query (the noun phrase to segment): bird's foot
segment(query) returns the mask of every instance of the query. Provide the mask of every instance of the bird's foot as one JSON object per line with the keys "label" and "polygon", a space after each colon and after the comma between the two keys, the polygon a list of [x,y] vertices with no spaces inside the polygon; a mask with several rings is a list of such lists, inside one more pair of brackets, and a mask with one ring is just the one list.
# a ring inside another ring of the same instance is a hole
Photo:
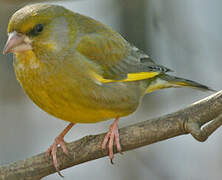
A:
{"label": "bird's foot", "polygon": [[121,147],[119,138],[118,123],[119,118],[116,118],[114,122],[110,126],[109,131],[104,138],[102,145],[102,149],[104,150],[106,149],[106,145],[108,144],[109,156],[111,163],[113,164],[114,153],[113,152],[113,148],[114,140],[116,145],[117,151],[121,153]]}
{"label": "bird's foot", "polygon": [[59,175],[63,177],[59,170],[59,167],[56,154],[57,152],[58,145],[60,145],[60,146],[65,154],[68,156],[69,156],[69,153],[66,147],[65,142],[62,136],[58,136],[55,140],[53,144],[48,148],[46,152],[46,156],[47,158],[51,156],[49,155],[51,155],[53,162],[53,164],[55,168]]}
{"label": "bird's foot", "polygon": [[52,156],[53,164],[56,170],[61,177],[63,177],[59,170],[59,168],[56,155],[58,146],[59,144],[65,154],[68,156],[69,156],[69,153],[67,149],[65,144],[64,137],[68,132],[74,125],[73,123],[70,123],[60,134],[55,140],[53,144],[48,148],[46,152],[46,156],[47,158],[51,156],[50,155]]}

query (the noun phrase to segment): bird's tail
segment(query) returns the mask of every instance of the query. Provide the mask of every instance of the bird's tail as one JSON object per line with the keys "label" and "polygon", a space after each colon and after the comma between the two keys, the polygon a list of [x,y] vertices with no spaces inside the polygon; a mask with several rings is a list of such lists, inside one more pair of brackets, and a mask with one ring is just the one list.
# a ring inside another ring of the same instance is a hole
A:
{"label": "bird's tail", "polygon": [[216,91],[206,86],[196,82],[189,80],[173,76],[165,74],[164,74],[160,76],[159,76],[154,80],[150,83],[146,91],[146,93],[149,93],[155,91],[159,89],[175,87],[189,87],[197,89],[204,91],[211,91],[215,92]]}

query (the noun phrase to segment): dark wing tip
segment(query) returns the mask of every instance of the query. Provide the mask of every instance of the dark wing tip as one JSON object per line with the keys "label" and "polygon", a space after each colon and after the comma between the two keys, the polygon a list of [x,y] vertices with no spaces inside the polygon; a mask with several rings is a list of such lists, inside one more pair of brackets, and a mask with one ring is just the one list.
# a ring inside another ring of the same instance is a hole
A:
{"label": "dark wing tip", "polygon": [[149,66],[149,70],[150,68],[151,70],[165,73],[169,72],[173,72],[174,71],[170,69],[160,65],[152,65],[154,66]]}

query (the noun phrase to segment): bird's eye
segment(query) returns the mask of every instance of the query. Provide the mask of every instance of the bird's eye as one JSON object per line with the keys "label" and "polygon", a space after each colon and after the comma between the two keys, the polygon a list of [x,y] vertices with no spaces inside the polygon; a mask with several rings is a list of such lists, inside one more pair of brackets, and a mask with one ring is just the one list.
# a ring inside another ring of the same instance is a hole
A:
{"label": "bird's eye", "polygon": [[41,24],[37,24],[35,28],[37,30],[35,31],[39,33],[43,31],[43,25]]}
{"label": "bird's eye", "polygon": [[43,31],[44,27],[42,24],[37,24],[34,28],[29,31],[28,34],[30,36],[37,36]]}

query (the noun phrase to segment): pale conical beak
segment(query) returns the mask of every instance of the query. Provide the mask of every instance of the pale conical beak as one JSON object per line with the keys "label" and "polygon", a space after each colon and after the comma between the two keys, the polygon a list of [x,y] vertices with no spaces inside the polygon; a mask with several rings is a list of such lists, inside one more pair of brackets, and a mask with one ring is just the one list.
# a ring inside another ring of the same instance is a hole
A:
{"label": "pale conical beak", "polygon": [[20,33],[18,33],[14,31],[10,33],[7,41],[3,51],[3,54],[14,53],[27,51],[32,49],[31,42],[31,40],[26,36]]}

